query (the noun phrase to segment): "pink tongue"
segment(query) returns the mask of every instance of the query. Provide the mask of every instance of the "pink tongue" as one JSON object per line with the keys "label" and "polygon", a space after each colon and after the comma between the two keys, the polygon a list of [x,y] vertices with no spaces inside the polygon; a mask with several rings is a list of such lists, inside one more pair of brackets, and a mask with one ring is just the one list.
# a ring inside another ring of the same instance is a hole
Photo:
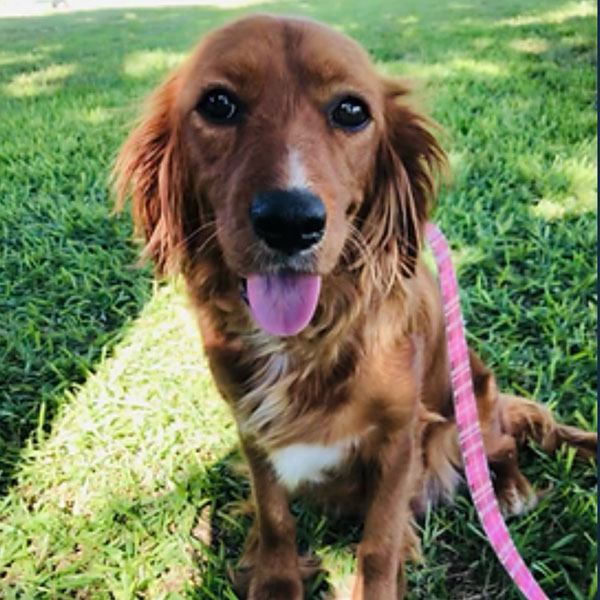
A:
{"label": "pink tongue", "polygon": [[252,275],[247,280],[248,300],[255,320],[259,326],[272,335],[281,336],[290,336],[299,332],[307,326],[313,315],[318,301],[322,279],[317,275],[290,275]]}

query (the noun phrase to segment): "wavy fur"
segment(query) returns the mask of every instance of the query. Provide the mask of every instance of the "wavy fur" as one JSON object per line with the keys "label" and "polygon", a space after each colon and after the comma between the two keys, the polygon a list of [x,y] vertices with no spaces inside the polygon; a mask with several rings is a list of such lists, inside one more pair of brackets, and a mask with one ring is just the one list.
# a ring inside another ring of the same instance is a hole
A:
{"label": "wavy fur", "polygon": [[[407,85],[380,77],[359,45],[321,25],[298,19],[253,16],[208,34],[188,60],[155,93],[140,123],[123,146],[115,167],[118,207],[130,196],[137,232],[145,237],[145,255],[153,260],[159,273],[183,272],[213,375],[237,422],[242,448],[249,464],[256,520],[242,563],[252,567],[247,590],[250,600],[299,600],[302,595],[301,570],[295,543],[295,528],[287,503],[290,494],[309,492],[311,499],[334,511],[350,511],[365,514],[364,538],[358,549],[358,571],[352,599],[391,600],[404,595],[403,559],[418,553],[418,540],[412,528],[413,516],[435,500],[452,498],[462,468],[452,408],[441,304],[436,282],[419,259],[423,228],[433,203],[438,176],[447,163],[431,122],[407,102]],[[295,337],[275,338],[257,328],[240,293],[245,277],[271,265],[292,266],[255,238],[248,214],[252,197],[263,189],[286,186],[291,153],[300,164],[312,193],[319,195],[328,213],[325,235],[308,258],[323,281],[318,307],[310,325]],[[493,375],[473,352],[471,363],[485,445],[500,501],[507,513],[530,508],[537,496],[517,466],[517,445],[534,438],[549,452],[565,441],[585,457],[595,452],[596,434],[557,424],[548,410],[532,401],[498,393]],[[295,490],[284,490],[269,456],[279,449],[340,447],[340,462],[313,484],[308,478]],[[194,109],[200,97],[214,85],[231,87],[245,110],[240,124],[214,126]],[[371,120],[361,131],[345,132],[331,126],[325,107],[341,93],[361,95],[370,108]]]}

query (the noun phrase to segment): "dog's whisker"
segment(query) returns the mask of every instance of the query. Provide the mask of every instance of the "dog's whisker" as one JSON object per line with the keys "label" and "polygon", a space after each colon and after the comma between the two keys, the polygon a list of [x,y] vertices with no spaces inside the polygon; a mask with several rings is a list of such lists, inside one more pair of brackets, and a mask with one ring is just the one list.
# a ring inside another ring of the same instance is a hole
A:
{"label": "dog's whisker", "polygon": [[215,229],[202,243],[196,250],[196,254],[200,255],[206,250],[210,248],[213,243],[217,240],[218,231]]}
{"label": "dog's whisker", "polygon": [[211,237],[216,234],[216,220],[214,219],[202,224],[197,227],[192,231],[185,236],[179,243],[175,245],[174,250],[179,251],[187,247],[197,236],[201,234],[206,230],[210,228],[214,228],[214,232],[211,232]]}

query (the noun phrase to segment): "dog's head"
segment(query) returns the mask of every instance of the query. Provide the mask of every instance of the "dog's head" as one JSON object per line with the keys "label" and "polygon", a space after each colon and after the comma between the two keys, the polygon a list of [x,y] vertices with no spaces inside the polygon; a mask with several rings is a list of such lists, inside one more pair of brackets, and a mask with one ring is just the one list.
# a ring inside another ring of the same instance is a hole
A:
{"label": "dog's head", "polygon": [[202,260],[206,253],[218,254],[219,261],[245,284],[254,318],[268,331],[279,336],[296,333],[310,321],[318,299],[321,279],[340,268],[358,269],[370,261],[381,266],[381,279],[411,276],[433,187],[433,178],[444,157],[426,119],[402,102],[407,88],[377,74],[365,52],[354,41],[322,25],[299,19],[254,15],[214,31],[205,36],[191,57],[155,92],[145,118],[125,143],[117,162],[117,186],[121,203],[131,189],[136,226],[146,236],[146,252],[163,272]]}

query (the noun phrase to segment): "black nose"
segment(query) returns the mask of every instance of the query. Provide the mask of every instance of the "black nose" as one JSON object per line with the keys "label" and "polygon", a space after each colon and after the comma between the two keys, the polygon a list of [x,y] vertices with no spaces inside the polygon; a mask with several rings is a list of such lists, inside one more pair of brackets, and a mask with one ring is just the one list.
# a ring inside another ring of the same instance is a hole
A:
{"label": "black nose", "polygon": [[325,206],[319,197],[304,189],[292,189],[288,190],[275,189],[255,194],[250,209],[250,216],[255,234],[270,247],[290,255],[310,247],[318,242],[322,237],[325,229],[326,217]]}

